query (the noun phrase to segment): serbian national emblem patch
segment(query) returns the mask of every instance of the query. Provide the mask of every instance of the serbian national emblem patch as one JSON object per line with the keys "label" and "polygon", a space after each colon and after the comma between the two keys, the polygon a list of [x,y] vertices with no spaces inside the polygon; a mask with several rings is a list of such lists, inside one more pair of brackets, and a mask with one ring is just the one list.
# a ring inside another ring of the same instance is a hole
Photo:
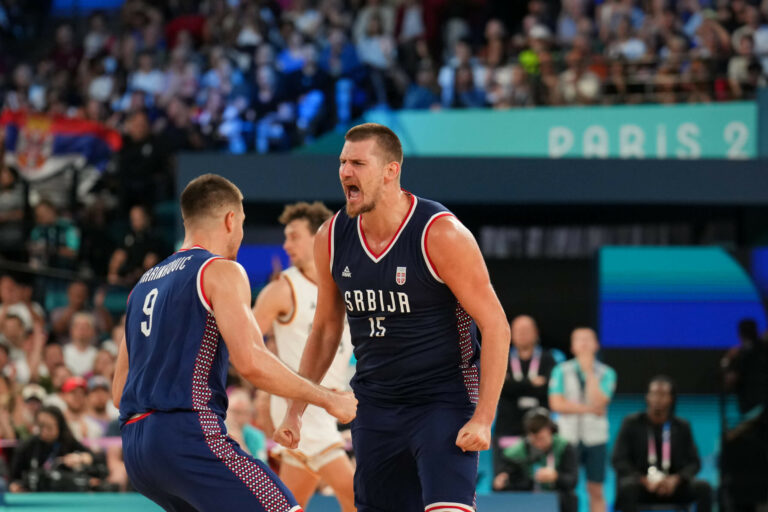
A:
{"label": "serbian national emblem patch", "polygon": [[406,267],[397,267],[396,272],[396,283],[399,285],[404,285],[406,281]]}

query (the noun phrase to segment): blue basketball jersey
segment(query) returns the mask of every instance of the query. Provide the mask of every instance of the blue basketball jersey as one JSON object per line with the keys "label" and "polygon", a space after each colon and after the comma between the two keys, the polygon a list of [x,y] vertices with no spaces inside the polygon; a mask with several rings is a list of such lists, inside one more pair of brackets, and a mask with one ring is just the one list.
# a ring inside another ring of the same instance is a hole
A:
{"label": "blue basketball jersey", "polygon": [[225,385],[229,356],[226,346],[220,336],[216,322],[202,286],[203,274],[207,265],[219,257],[198,246],[175,253],[145,273],[130,294],[127,306],[125,332],[129,363],[129,371],[120,404],[121,424],[135,414],[151,411],[210,411],[223,417],[227,408]]}
{"label": "blue basketball jersey", "polygon": [[393,404],[439,402],[455,404],[477,403],[479,368],[479,346],[473,322],[433,268],[425,244],[426,236],[433,220],[451,213],[439,203],[412,196],[412,202],[409,212],[390,243],[381,254],[374,254],[367,245],[361,216],[351,219],[342,208],[332,219],[329,241],[332,276],[342,295],[350,328],[357,364],[352,386],[358,399]]}

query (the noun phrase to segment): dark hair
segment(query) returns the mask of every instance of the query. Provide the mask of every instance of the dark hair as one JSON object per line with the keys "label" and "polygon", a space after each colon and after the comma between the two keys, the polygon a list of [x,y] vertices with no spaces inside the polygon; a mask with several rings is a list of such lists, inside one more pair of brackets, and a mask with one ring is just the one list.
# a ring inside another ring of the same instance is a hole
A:
{"label": "dark hair", "polygon": [[757,324],[755,320],[751,318],[745,318],[740,320],[738,324],[738,334],[739,338],[745,339],[753,342],[759,339],[759,335],[758,328]]}
{"label": "dark hair", "polygon": [[374,137],[378,146],[381,150],[385,159],[389,162],[394,161],[402,165],[403,157],[403,152],[401,142],[395,133],[389,128],[383,125],[375,123],[366,123],[355,126],[346,132],[345,136],[345,140],[355,142],[366,140]]}
{"label": "dark hair", "polygon": [[219,208],[223,206],[234,206],[242,204],[243,196],[237,186],[227,179],[215,174],[204,174],[191,181],[185,188],[180,197],[182,216],[184,221],[211,215]]}
{"label": "dark hair", "polygon": [[64,454],[76,451],[80,448],[80,444],[75,438],[71,431],[63,414],[59,408],[52,405],[44,406],[36,413],[36,419],[41,413],[46,413],[54,417],[58,427],[59,432],[57,440],[61,445],[61,453]]}
{"label": "dark hair", "polygon": [[660,374],[653,377],[649,382],[648,387],[649,392],[650,388],[653,383],[665,383],[669,386],[672,399],[672,403],[670,409],[672,411],[674,411],[676,403],[677,395],[677,389],[674,380],[670,377],[666,375]]}
{"label": "dark hair", "polygon": [[557,425],[553,422],[547,409],[543,407],[535,407],[535,408],[528,410],[523,417],[523,424],[526,434],[535,434],[547,427],[555,434],[558,430]]}
{"label": "dark hair", "polygon": [[36,206],[36,207],[43,206],[47,207],[51,209],[56,213],[58,213],[58,209],[54,202],[50,199],[46,197],[42,197],[38,202]]}
{"label": "dark hair", "polygon": [[312,203],[300,202],[286,205],[278,220],[281,224],[286,225],[295,220],[300,219],[304,219],[308,222],[311,233],[315,234],[323,223],[332,216],[332,212],[320,201],[316,201]]}

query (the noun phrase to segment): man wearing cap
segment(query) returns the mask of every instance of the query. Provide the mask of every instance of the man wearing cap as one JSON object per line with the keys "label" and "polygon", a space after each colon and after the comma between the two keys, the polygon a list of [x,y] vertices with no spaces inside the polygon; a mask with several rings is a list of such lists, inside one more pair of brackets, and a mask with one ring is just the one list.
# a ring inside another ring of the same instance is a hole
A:
{"label": "man wearing cap", "polygon": [[23,387],[21,394],[23,405],[20,414],[14,414],[14,423],[20,438],[25,438],[32,435],[34,431],[35,419],[37,412],[41,409],[43,402],[46,398],[47,394],[43,387],[34,383],[30,383]]}
{"label": "man wearing cap", "polygon": [[494,490],[533,491],[558,492],[560,512],[576,512],[578,508],[578,501],[574,490],[578,479],[578,467],[575,448],[557,433],[557,426],[550,418],[548,409],[541,407],[537,407],[530,410],[524,415],[523,422],[526,437],[503,451],[501,466],[502,471],[496,475],[493,484]]}
{"label": "man wearing cap", "polygon": [[86,415],[86,396],[87,382],[81,377],[75,376],[67,379],[62,386],[62,393],[67,409],[63,412],[71,431],[76,439],[81,442],[85,439],[97,439],[103,436],[103,430],[100,424]]}
{"label": "man wearing cap", "polygon": [[102,436],[106,433],[109,423],[119,417],[119,412],[111,402],[111,386],[110,382],[106,377],[99,375],[94,375],[88,381],[87,407],[88,411],[87,416],[101,426],[102,430]]}

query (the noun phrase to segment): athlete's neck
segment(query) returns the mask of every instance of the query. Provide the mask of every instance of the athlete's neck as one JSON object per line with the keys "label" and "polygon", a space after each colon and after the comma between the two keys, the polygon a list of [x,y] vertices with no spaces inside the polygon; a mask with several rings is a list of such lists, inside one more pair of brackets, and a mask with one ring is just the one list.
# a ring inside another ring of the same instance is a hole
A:
{"label": "athlete's neck", "polygon": [[226,250],[223,244],[219,243],[212,237],[199,232],[188,232],[185,237],[180,250],[187,250],[196,247],[200,247],[214,254],[222,255]]}
{"label": "athlete's neck", "polygon": [[361,221],[364,228],[366,239],[370,245],[384,245],[388,244],[399,228],[408,213],[410,209],[413,198],[410,194],[398,188],[396,193],[388,194],[384,194],[374,209],[361,215]]}
{"label": "athlete's neck", "polygon": [[306,278],[313,283],[317,283],[317,271],[314,262],[313,262],[302,265],[296,265],[296,267],[302,274]]}

